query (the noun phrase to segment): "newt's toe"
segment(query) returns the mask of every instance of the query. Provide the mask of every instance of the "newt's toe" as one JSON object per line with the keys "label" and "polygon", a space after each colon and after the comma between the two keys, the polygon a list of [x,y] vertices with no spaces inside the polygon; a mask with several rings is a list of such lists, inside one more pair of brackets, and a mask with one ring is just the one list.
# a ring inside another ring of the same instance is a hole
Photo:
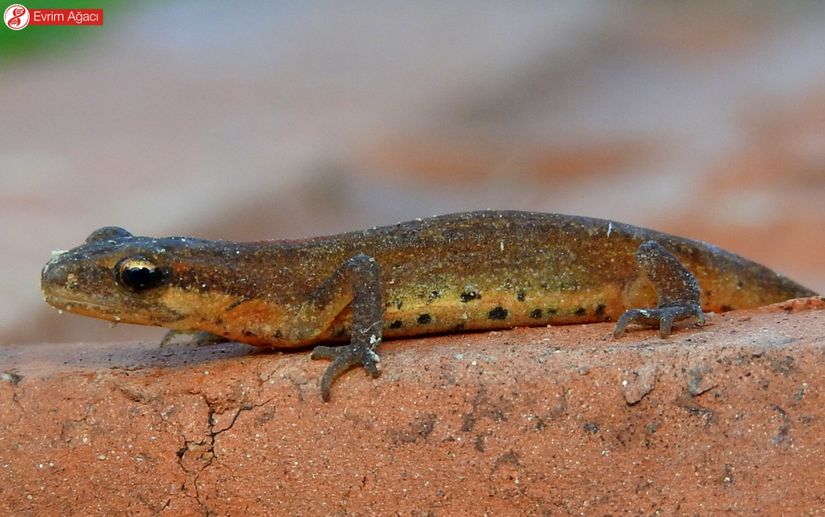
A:
{"label": "newt's toe", "polygon": [[315,347],[310,357],[314,360],[319,359],[331,359],[332,363],[328,367],[322,377],[320,384],[321,395],[324,401],[329,401],[331,388],[334,381],[341,375],[352,368],[358,366],[363,366],[373,378],[379,377],[380,372],[378,368],[379,356],[372,349],[356,345],[344,345],[335,347],[321,346]]}

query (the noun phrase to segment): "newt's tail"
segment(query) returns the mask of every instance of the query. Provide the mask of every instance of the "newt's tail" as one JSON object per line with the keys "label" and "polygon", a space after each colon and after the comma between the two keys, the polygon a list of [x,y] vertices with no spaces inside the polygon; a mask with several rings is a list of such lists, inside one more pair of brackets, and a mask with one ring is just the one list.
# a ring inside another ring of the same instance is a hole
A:
{"label": "newt's tail", "polygon": [[702,292],[702,309],[716,312],[762,306],[802,297],[817,296],[816,292],[760,264],[751,261],[730,252],[716,248],[703,253],[703,257],[691,257],[700,261],[694,271],[700,284]]}

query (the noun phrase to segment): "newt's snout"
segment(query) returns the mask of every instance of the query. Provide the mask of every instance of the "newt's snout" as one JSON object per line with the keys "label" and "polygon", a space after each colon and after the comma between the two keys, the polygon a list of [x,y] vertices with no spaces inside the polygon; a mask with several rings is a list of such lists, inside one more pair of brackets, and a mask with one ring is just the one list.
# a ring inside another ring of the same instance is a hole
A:
{"label": "newt's snout", "polygon": [[46,302],[59,309],[67,310],[78,313],[82,306],[99,305],[107,295],[102,296],[97,293],[111,293],[114,282],[110,280],[110,275],[107,270],[106,264],[93,260],[82,246],[68,251],[54,252],[53,256],[44,266],[41,273],[41,288]]}
{"label": "newt's snout", "polygon": [[55,290],[60,288],[71,289],[73,283],[70,278],[69,268],[61,261],[61,256],[66,252],[59,252],[54,255],[45,265],[42,270],[41,277],[41,289],[49,302],[48,297],[53,294]]}

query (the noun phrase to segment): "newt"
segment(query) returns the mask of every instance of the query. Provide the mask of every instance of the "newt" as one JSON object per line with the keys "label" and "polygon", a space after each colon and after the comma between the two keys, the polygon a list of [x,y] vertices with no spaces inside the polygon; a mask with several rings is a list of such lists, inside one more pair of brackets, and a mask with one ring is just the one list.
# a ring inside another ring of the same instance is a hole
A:
{"label": "newt", "polygon": [[136,236],[117,226],[97,229],[78,247],[54,255],[41,272],[44,300],[58,309],[112,321],[160,326],[179,331],[203,331],[231,340],[271,348],[294,348],[317,344],[310,357],[332,360],[319,383],[323,400],[329,400],[332,382],[345,371],[360,364],[373,377],[379,376],[377,347],[383,339],[439,333],[609,321],[617,321],[614,336],[618,338],[631,323],[659,328],[661,337],[668,337],[674,322],[694,318],[701,324],[706,311],[719,312],[768,304],[817,294],[759,264],[709,244],[608,220],[565,215],[510,211],[482,211],[433,217],[326,237],[242,243],[182,237],[157,238]]}

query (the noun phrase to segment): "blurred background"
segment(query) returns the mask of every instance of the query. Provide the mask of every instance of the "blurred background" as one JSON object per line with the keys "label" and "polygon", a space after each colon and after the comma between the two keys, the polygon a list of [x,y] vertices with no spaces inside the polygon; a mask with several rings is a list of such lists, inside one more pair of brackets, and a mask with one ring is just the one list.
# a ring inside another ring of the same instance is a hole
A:
{"label": "blurred background", "polygon": [[605,217],[712,242],[771,267],[820,292],[825,292],[825,6],[816,2],[716,1],[418,2],[246,2],[242,5],[203,1],[149,2],[70,2],[58,0],[26,7],[103,7],[104,27],[30,27],[15,33],[0,25],[0,343],[158,339],[164,331],[123,325],[111,330],[106,322],[55,312],[40,299],[39,275],[52,250],[74,247],[99,226],[120,225],[137,234],[252,240],[315,236],[437,214],[485,208],[536,210]]}

